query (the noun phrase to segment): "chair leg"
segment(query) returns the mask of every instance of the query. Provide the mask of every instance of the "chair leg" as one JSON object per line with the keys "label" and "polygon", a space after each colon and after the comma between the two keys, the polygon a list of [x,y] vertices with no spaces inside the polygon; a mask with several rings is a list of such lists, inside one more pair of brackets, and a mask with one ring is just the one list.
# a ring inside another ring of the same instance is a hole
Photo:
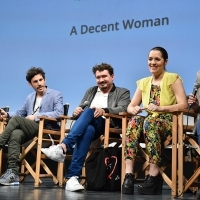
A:
{"label": "chair leg", "polygon": [[[24,175],[25,173],[25,168],[24,159],[22,159],[21,164],[21,171],[20,169],[22,176],[20,174],[20,182],[24,181],[25,177]],[[22,147],[22,152],[21,157],[24,151],[25,151],[25,147]]]}
{"label": "chair leg", "polygon": [[2,168],[3,154],[3,150],[1,148],[0,153],[0,175],[2,175]]}
{"label": "chair leg", "polygon": [[64,175],[63,171],[64,169],[64,163],[58,163],[57,173],[57,177],[59,184],[60,187],[62,187],[64,182],[64,177],[63,179]]}
{"label": "chair leg", "polygon": [[[57,183],[59,182],[57,178],[51,171],[48,167],[44,162],[43,160],[40,160],[41,165],[46,172],[47,174],[43,176],[46,177],[52,177],[55,184],[59,184]],[[39,175],[38,178],[40,175],[39,173]],[[37,163],[36,164],[37,166]]]}
{"label": "chair leg", "polygon": [[44,124],[44,120],[45,119],[41,120],[39,124],[38,141],[37,146],[36,161],[35,177],[35,180],[34,187],[39,187],[40,170],[40,166],[42,165],[41,155],[41,151],[40,150],[42,147],[43,130]]}

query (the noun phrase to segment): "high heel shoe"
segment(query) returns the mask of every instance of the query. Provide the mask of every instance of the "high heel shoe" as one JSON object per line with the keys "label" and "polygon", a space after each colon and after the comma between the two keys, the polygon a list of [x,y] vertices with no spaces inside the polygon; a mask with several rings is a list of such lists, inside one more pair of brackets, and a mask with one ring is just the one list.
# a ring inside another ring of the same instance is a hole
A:
{"label": "high heel shoe", "polygon": [[129,173],[128,172],[125,176],[124,181],[122,185],[122,193],[125,194],[134,194],[134,181],[133,174]]}
{"label": "high heel shoe", "polygon": [[138,193],[140,194],[153,195],[157,195],[162,194],[162,190],[163,180],[161,175],[159,174],[156,176],[147,175],[145,179],[144,183],[140,184],[139,186],[138,184]]}

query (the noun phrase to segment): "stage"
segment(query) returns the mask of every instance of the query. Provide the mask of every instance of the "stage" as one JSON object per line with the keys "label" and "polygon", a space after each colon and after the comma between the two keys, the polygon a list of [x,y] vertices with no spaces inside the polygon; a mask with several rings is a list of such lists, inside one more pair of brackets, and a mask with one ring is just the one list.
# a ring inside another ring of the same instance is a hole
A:
{"label": "stage", "polygon": [[70,199],[75,200],[93,200],[97,199],[116,200],[145,200],[149,199],[158,200],[165,200],[182,199],[186,200],[187,199],[196,199],[196,195],[189,192],[185,193],[183,197],[172,197],[170,188],[166,185],[164,183],[163,188],[163,194],[161,195],[145,196],[147,195],[139,195],[137,192],[137,185],[135,185],[135,194],[133,195],[124,195],[119,192],[96,192],[92,191],[70,192],[65,190],[65,187],[61,188],[55,185],[48,179],[43,179],[43,182],[40,187],[36,188],[34,188],[33,178],[30,176],[31,177],[26,177],[25,181],[18,186],[0,186],[0,200],[52,200],[50,199],[55,200],[57,199],[62,200]]}

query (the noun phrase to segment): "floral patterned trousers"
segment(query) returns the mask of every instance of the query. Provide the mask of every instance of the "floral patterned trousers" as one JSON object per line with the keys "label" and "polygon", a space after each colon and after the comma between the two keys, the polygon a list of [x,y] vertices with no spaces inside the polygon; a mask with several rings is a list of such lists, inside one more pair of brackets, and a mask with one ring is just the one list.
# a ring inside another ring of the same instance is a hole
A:
{"label": "floral patterned trousers", "polygon": [[146,151],[149,157],[149,162],[155,164],[159,164],[161,161],[161,153],[162,141],[166,139],[167,137],[168,136],[172,134],[172,115],[170,114],[161,114],[157,117],[153,117],[152,115],[148,115],[147,117],[139,116],[134,116],[130,119],[126,132],[126,142],[124,156],[125,154],[125,159],[129,159],[134,161],[138,151],[138,146],[140,142],[140,136],[143,135],[146,146]]}

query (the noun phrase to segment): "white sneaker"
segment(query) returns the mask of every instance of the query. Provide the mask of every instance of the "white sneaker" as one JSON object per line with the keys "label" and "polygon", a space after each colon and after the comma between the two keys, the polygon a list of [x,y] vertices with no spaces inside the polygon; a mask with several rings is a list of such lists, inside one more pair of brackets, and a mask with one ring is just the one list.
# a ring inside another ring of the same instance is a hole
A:
{"label": "white sneaker", "polygon": [[41,151],[49,158],[55,161],[60,162],[64,162],[66,156],[67,155],[63,154],[63,150],[60,144],[56,145],[53,145],[48,148],[41,148]]}
{"label": "white sneaker", "polygon": [[72,177],[67,181],[65,189],[69,191],[73,191],[84,190],[84,187],[79,183],[77,179],[79,177],[74,176]]}

